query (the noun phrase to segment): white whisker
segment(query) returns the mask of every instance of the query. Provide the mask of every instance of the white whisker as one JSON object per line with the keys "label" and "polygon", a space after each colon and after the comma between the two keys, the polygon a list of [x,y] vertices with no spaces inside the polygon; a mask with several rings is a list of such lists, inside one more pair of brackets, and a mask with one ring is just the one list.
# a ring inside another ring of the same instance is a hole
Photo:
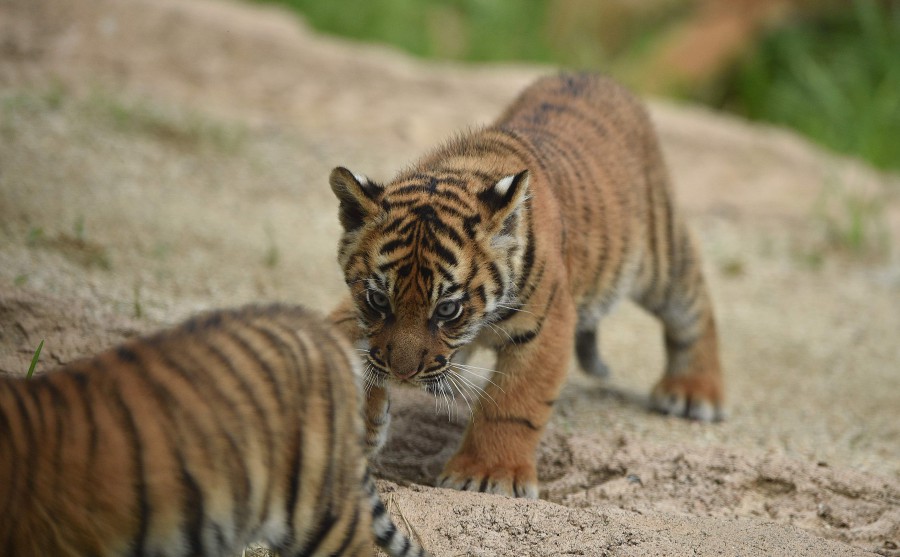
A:
{"label": "white whisker", "polygon": [[514,344],[515,342],[508,332],[505,330],[490,323],[484,323],[489,327],[499,336],[500,336],[497,332],[499,331],[503,333],[509,340],[510,342]]}
{"label": "white whisker", "polygon": [[371,365],[367,364],[365,369],[363,373],[364,393],[367,399],[369,395],[373,386],[374,380],[372,377],[371,369]]}
{"label": "white whisker", "polygon": [[473,370],[486,371],[497,374],[502,375],[506,375],[506,373],[498,370],[487,368],[480,367],[456,362],[451,362],[452,365],[460,367],[467,370]]}
{"label": "white whisker", "polygon": [[480,409],[484,410],[483,399],[487,398],[487,399],[492,401],[496,405],[497,404],[489,394],[485,392],[483,388],[473,382],[468,378],[461,374],[455,371],[453,371],[454,376],[458,379],[460,383],[478,404]]}
{"label": "white whisker", "polygon": [[499,408],[499,405],[496,401],[486,390],[479,386],[474,383],[463,375],[457,373],[456,376],[457,377],[466,384],[466,385],[477,393],[480,399],[482,395],[488,398],[493,404]]}
{"label": "white whisker", "polygon": [[487,382],[495,386],[500,391],[505,393],[505,391],[495,382],[489,377],[484,377],[474,371],[463,368],[460,368],[464,371],[473,375],[478,378]]}
{"label": "white whisker", "polygon": [[447,394],[446,381],[445,377],[441,377],[439,382],[442,396],[447,406],[448,422],[452,421],[450,400]]}
{"label": "white whisker", "polygon": [[448,381],[459,391],[460,395],[463,399],[467,406],[469,410],[469,414],[472,415],[473,411],[468,399],[459,385],[455,380],[453,376],[454,372],[451,371],[447,376]]}
{"label": "white whisker", "polygon": [[536,315],[532,312],[523,309],[517,308],[512,307],[497,303],[496,305],[499,307],[509,310],[517,312],[526,313],[536,317]]}

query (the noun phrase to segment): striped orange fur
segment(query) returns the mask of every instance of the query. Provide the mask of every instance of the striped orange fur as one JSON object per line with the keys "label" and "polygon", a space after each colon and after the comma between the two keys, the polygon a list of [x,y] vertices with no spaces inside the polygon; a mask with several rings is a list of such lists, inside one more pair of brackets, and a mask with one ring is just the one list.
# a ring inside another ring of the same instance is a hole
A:
{"label": "striped orange fur", "polygon": [[236,556],[250,542],[265,541],[284,555],[372,555],[374,538],[394,557],[425,554],[395,529],[380,500],[365,463],[357,376],[358,359],[340,334],[322,320],[299,307],[254,307],[212,312],[155,335],[131,341],[109,351],[27,380],[7,378],[0,380],[0,554],[19,557],[108,556]]}
{"label": "striped orange fur", "polygon": [[573,350],[585,372],[604,377],[608,371],[597,350],[599,321],[624,297],[632,298],[662,321],[668,361],[664,376],[652,391],[652,406],[664,412],[708,421],[721,416],[722,390],[714,317],[696,251],[682,217],[674,207],[669,179],[653,127],[642,104],[624,88],[604,77],[581,74],[543,78],[524,91],[493,125],[460,135],[420,159],[385,186],[337,167],[329,180],[339,200],[343,229],[338,255],[351,295],[331,316],[351,338],[368,342],[368,443],[375,448],[383,439],[389,403],[386,381],[419,385],[436,394],[477,394],[470,375],[480,372],[459,362],[473,345],[489,346],[497,352],[497,365],[474,408],[465,439],[437,482],[442,486],[534,497],[538,494],[534,452],[562,385]]}

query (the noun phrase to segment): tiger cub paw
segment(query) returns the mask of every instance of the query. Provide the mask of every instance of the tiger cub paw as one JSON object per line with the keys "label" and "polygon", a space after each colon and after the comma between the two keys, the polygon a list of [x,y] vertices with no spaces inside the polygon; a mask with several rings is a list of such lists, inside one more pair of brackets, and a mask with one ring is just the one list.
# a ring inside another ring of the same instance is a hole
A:
{"label": "tiger cub paw", "polygon": [[391,419],[390,414],[385,414],[383,418],[377,423],[370,422],[366,422],[365,444],[365,453],[367,457],[372,457],[378,454],[386,443]]}
{"label": "tiger cub paw", "polygon": [[509,467],[499,465],[487,466],[473,458],[462,456],[456,456],[446,466],[443,473],[437,478],[436,486],[466,491],[490,493],[522,498],[537,499],[538,495],[538,486],[536,470],[534,465],[530,463]]}
{"label": "tiger cub paw", "polygon": [[721,383],[717,376],[698,375],[664,376],[654,388],[651,394],[651,405],[653,409],[667,415],[672,415],[705,422],[719,421],[725,418],[722,406]]}

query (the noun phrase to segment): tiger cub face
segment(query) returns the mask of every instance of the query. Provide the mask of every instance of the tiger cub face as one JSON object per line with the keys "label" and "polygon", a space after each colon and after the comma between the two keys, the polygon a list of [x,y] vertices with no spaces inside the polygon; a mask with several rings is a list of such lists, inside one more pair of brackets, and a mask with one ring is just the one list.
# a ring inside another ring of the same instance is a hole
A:
{"label": "tiger cub face", "polygon": [[360,325],[369,342],[367,380],[379,385],[388,379],[418,385],[436,394],[447,388],[443,378],[456,351],[476,338],[482,327],[496,319],[503,307],[514,303],[516,280],[523,266],[526,228],[522,216],[527,206],[528,172],[499,169],[496,175],[477,174],[463,178],[461,172],[404,174],[385,187],[340,167],[333,170],[329,182],[340,203],[340,220],[345,232],[340,242],[339,261],[350,289]]}

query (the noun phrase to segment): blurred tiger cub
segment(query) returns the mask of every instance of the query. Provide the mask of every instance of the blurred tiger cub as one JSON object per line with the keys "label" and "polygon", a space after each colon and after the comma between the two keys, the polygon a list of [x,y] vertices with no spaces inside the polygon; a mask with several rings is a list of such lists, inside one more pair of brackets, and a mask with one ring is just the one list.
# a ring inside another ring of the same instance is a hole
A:
{"label": "blurred tiger cub", "polygon": [[339,333],[299,307],[272,306],[213,312],[190,320],[179,326],[31,379],[0,379],[0,554],[12,556],[236,556],[249,542],[264,541],[284,555],[373,555],[373,536],[393,557],[423,555],[423,551],[395,529],[368,474],[363,451],[362,420],[353,361],[359,360]]}
{"label": "blurred tiger cub", "polygon": [[603,377],[608,370],[598,353],[598,323],[622,297],[631,297],[662,321],[668,362],[664,375],[652,391],[651,404],[663,412],[707,421],[721,417],[722,387],[714,318],[699,259],[682,217],[674,208],[668,175],[653,127],[641,103],[624,88],[603,77],[581,74],[543,78],[525,90],[492,126],[463,134],[432,151],[384,186],[340,167],[331,172],[330,185],[340,202],[339,217],[344,230],[338,256],[351,296],[331,317],[351,338],[368,341],[367,382],[374,384],[367,401],[368,443],[379,445],[388,421],[386,380],[417,385],[435,394],[468,396],[476,391],[469,374],[478,372],[459,363],[473,343],[496,349],[497,363],[471,419],[464,440],[438,480],[437,485],[535,498],[538,492],[534,452],[565,377],[573,348],[582,370]]}

